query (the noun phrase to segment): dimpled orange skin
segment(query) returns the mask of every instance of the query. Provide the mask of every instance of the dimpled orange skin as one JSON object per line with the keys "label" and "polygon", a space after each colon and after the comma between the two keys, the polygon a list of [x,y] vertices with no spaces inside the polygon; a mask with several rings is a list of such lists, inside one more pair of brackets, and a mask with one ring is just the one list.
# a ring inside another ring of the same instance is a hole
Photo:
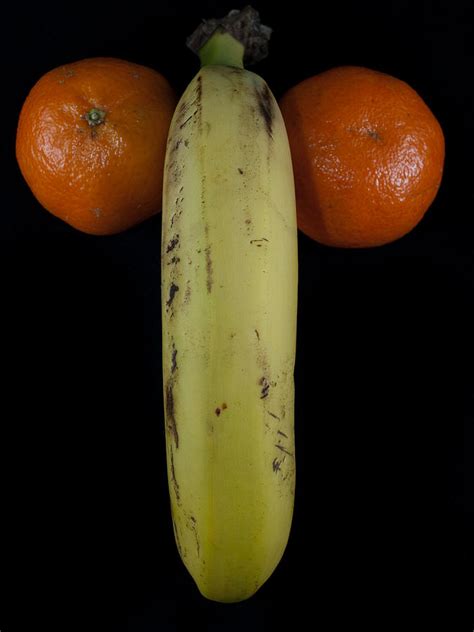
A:
{"label": "dimpled orange skin", "polygon": [[[30,92],[21,111],[17,130],[16,153],[21,172],[37,200],[50,212],[81,231],[97,235],[109,235],[123,231],[161,211],[162,183],[167,134],[176,103],[175,93],[164,76],[149,68],[116,58],[90,58],[59,67],[43,75]],[[104,121],[90,125],[87,119],[87,114],[97,109]]]}
{"label": "dimpled orange skin", "polygon": [[323,244],[338,247],[369,247],[382,245],[398,239],[413,229],[420,221],[436,196],[442,179],[445,149],[443,132],[437,120],[418,94],[406,83],[389,75],[361,67],[346,66],[332,69],[303,81],[288,91],[281,99],[280,105],[288,132],[295,174],[298,226],[306,235]]}

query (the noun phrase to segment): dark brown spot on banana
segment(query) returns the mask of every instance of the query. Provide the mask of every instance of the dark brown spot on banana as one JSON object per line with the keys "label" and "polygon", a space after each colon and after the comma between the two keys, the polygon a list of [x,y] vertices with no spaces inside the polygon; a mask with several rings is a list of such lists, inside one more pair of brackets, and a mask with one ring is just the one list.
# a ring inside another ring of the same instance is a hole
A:
{"label": "dark brown spot on banana", "polygon": [[177,481],[176,476],[174,464],[174,459],[173,450],[171,446],[170,451],[170,472],[171,480],[175,494],[177,502],[179,503],[180,501],[180,492],[179,485]]}
{"label": "dark brown spot on banana", "polygon": [[171,362],[171,373],[175,372],[177,368],[177,350],[174,343],[173,343],[172,347]]}
{"label": "dark brown spot on banana", "polygon": [[208,293],[211,293],[212,289],[213,281],[213,268],[211,254],[211,246],[209,246],[205,249],[206,259],[206,271],[207,275],[206,284]]}
{"label": "dark brown spot on banana", "polygon": [[191,296],[191,284],[189,279],[186,284],[186,288],[183,301],[185,303],[183,304],[188,304],[190,300]]}
{"label": "dark brown spot on banana", "polygon": [[198,126],[199,132],[202,132],[202,94],[203,90],[202,85],[202,74],[198,74],[196,82],[196,106],[198,114]]}
{"label": "dark brown spot on banana", "polygon": [[196,547],[197,557],[200,557],[200,544],[197,530],[196,526],[197,522],[195,517],[190,515],[189,519],[186,524],[189,529],[193,532],[195,537]]}
{"label": "dark brown spot on banana", "polygon": [[181,129],[183,129],[194,117],[197,114],[198,110],[195,110],[192,114],[187,117],[179,127]]}
{"label": "dark brown spot on banana", "polygon": [[276,449],[277,448],[286,454],[293,457],[293,454],[284,447],[279,444],[275,444]]}
{"label": "dark brown spot on banana", "polygon": [[266,130],[270,138],[272,138],[274,117],[275,117],[274,107],[272,95],[266,83],[259,89],[256,89],[256,98],[259,111],[264,121]]}
{"label": "dark brown spot on banana", "polygon": [[179,288],[175,283],[172,283],[169,290],[169,297],[166,303],[168,309],[171,305],[173,301],[175,295]]}
{"label": "dark brown spot on banana", "polygon": [[166,253],[168,253],[172,251],[179,243],[179,235],[177,234],[171,239],[167,246]]}
{"label": "dark brown spot on banana", "polygon": [[268,395],[270,384],[267,379],[266,377],[262,377],[259,381],[259,384],[262,386],[260,399],[266,398]]}
{"label": "dark brown spot on banana", "polygon": [[199,74],[196,80],[196,103],[198,104],[198,108],[202,100],[202,76],[203,75]]}
{"label": "dark brown spot on banana", "polygon": [[174,387],[174,383],[171,378],[166,385],[165,396],[165,401],[166,423],[167,428],[170,434],[173,438],[177,449],[179,448],[179,438],[176,421],[175,414]]}

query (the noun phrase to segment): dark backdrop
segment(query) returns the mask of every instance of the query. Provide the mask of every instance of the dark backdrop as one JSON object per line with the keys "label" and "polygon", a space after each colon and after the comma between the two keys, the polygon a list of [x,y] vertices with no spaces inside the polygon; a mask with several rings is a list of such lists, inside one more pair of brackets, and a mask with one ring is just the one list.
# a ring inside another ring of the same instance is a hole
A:
{"label": "dark backdrop", "polygon": [[472,189],[473,105],[473,19],[469,1],[395,2],[305,5],[293,2],[287,9],[257,2],[263,22],[274,27],[269,58],[253,69],[265,77],[277,97],[296,82],[335,65],[358,64],[393,74],[417,89],[439,120],[446,135],[446,172],[437,198],[420,225],[403,239],[377,249],[345,250],[326,248],[299,234],[300,279],[296,381],[296,415],[298,479],[293,529],[287,551],[277,571],[252,600],[225,607],[202,599],[178,557],[173,538],[167,496],[161,380],[160,257],[161,215],[115,237],[91,237],[75,231],[40,208],[21,177],[14,155],[16,123],[23,100],[38,77],[55,66],[89,56],[117,56],[158,69],[180,94],[197,69],[197,61],[183,43],[201,17],[221,16],[236,5],[165,3],[158,0],[150,11],[131,4],[120,9],[81,4],[66,16],[45,5],[40,12],[18,16],[2,11],[2,89],[0,249],[2,400],[0,428],[1,507],[0,630],[10,632],[36,627],[69,629],[77,621],[86,629],[145,631],[173,629],[174,624],[203,625],[209,630],[276,629],[281,624],[298,628],[297,617],[307,616],[314,629],[375,628],[424,629],[471,630],[473,621],[474,434],[473,341],[474,294]]}

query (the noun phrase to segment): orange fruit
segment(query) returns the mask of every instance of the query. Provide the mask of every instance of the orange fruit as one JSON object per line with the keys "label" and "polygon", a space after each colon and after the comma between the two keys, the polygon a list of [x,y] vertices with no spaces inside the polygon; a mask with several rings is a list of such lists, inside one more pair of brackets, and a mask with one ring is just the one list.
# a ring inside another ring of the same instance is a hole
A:
{"label": "orange fruit", "polygon": [[80,231],[97,235],[108,235],[123,231],[160,211],[167,134],[177,100],[174,92],[167,80],[155,70],[123,60],[112,58],[91,58],[68,64],[52,70],[41,77],[27,97],[20,113],[16,141],[16,155],[20,169],[33,194],[44,208]]}
{"label": "orange fruit", "polygon": [[435,198],[442,179],[445,148],[443,132],[436,118],[422,99],[408,84],[392,76],[362,67],[347,66],[332,69],[302,81],[283,95],[280,104],[288,133],[295,174],[298,226],[305,234],[323,244],[338,247],[368,247],[381,245],[402,237],[417,225]]}

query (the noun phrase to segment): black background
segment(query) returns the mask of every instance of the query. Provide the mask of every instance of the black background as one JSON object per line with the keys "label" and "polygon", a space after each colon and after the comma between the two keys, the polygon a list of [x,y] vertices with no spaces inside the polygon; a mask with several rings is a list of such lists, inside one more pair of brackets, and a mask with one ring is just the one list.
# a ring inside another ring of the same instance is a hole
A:
{"label": "black background", "polygon": [[2,187],[0,225],[2,405],[0,427],[1,508],[0,625],[2,632],[51,627],[140,631],[174,629],[174,625],[201,625],[210,630],[298,628],[306,615],[314,629],[375,628],[469,630],[473,628],[474,428],[474,307],[472,155],[473,139],[473,18],[469,2],[394,2],[276,6],[259,3],[262,21],[274,28],[269,58],[253,69],[266,78],[277,98],[298,81],[339,64],[362,65],[400,77],[416,89],[439,119],[446,136],[446,162],[442,189],[422,222],[407,236],[385,247],[357,250],[328,249],[299,234],[300,281],[296,378],[296,414],[298,479],[293,529],[285,556],[272,577],[251,600],[232,606],[204,601],[178,557],[171,528],[166,479],[161,372],[160,257],[161,215],[115,237],[93,237],[77,232],[39,207],[22,178],[13,155],[18,113],[29,90],[44,72],[64,63],[91,56],[116,56],[156,68],[168,78],[179,95],[197,70],[197,60],[185,46],[185,39],[202,17],[220,16],[243,3],[165,4],[157,1],[150,11],[131,4],[120,9],[81,4],[66,16],[45,5],[41,13],[2,14]]}

